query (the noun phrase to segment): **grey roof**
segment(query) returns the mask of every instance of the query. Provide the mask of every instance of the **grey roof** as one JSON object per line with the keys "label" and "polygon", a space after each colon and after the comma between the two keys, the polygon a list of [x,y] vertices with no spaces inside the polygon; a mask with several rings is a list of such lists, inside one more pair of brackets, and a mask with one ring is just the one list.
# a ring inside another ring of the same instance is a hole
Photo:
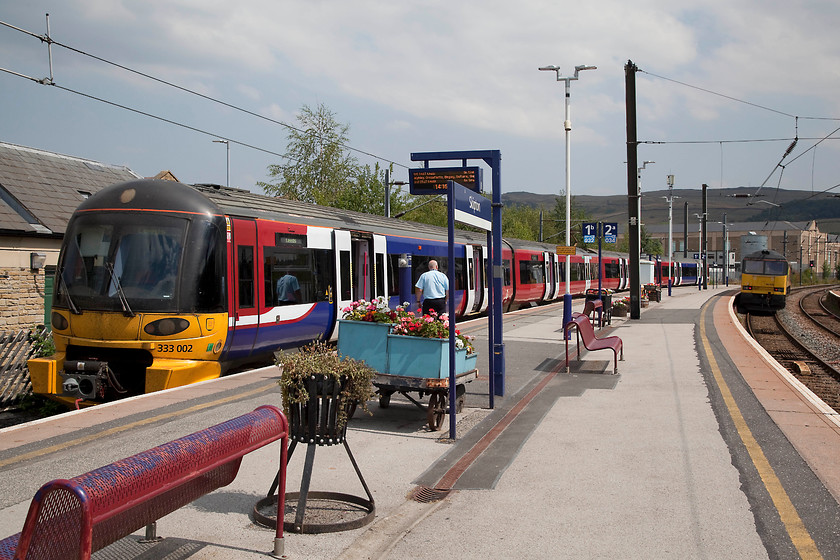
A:
{"label": "grey roof", "polygon": [[104,164],[89,160],[6,143],[0,141],[0,231],[7,233],[42,234],[63,234],[71,214],[84,199],[83,193],[92,194],[112,184],[141,178],[127,167]]}

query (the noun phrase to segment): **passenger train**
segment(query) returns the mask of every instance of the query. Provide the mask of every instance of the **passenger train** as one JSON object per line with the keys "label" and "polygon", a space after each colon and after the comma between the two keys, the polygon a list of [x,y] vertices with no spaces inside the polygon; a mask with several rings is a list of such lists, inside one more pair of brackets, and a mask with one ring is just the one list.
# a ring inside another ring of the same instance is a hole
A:
{"label": "passenger train", "polygon": [[[455,267],[454,297],[458,316],[484,313],[488,303],[486,234],[457,230],[455,263],[448,263],[446,229],[438,227],[281,199],[213,185],[186,185],[167,181],[140,180],[109,186],[82,202],[69,222],[58,263],[51,320],[56,354],[28,362],[34,391],[69,405],[86,405],[208,380],[247,365],[271,363],[275,350],[336,338],[341,310],[355,300],[385,297],[393,307],[407,300],[415,308],[413,285],[434,258],[445,273],[451,264]],[[506,238],[503,243],[503,305],[505,311],[561,299],[565,289],[565,257],[557,257],[554,245]],[[622,290],[628,287],[627,255],[605,253],[599,263],[598,256],[578,249],[568,270],[574,296],[598,286],[599,274],[605,289]],[[697,284],[698,262],[675,262],[673,285]],[[641,265],[654,282],[667,282],[668,263],[648,261]]]}

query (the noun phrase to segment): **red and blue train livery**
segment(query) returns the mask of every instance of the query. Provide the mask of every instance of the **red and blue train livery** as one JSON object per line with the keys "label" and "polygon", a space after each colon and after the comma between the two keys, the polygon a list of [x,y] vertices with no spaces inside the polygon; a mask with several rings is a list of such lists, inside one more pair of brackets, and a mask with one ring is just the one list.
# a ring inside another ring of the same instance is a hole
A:
{"label": "red and blue train livery", "polygon": [[[212,379],[241,367],[270,363],[276,350],[336,337],[341,310],[355,300],[385,297],[393,307],[405,301],[416,307],[412,287],[431,259],[437,260],[443,272],[455,266],[455,283],[452,292],[459,316],[485,312],[488,298],[486,235],[458,230],[454,264],[447,261],[447,230],[433,226],[287,200],[214,185],[186,185],[167,181],[139,180],[107,187],[80,204],[68,224],[57,268],[51,322],[56,354],[28,362],[34,391],[67,404],[87,405]],[[558,257],[548,244],[506,238],[503,249],[503,303],[505,311],[561,299],[565,289],[565,257]],[[579,295],[597,285],[599,274],[604,288],[619,290],[627,288],[627,257],[616,253],[598,257],[582,251],[572,257],[569,272],[572,294]],[[676,263],[675,285],[696,282],[697,263]]]}

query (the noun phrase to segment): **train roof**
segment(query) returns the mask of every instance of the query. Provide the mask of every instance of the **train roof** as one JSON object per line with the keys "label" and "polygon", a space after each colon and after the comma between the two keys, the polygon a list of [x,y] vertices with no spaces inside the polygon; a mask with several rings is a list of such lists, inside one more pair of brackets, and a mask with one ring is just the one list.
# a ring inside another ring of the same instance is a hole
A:
{"label": "train roof", "polygon": [[763,250],[757,251],[749,254],[742,257],[742,261],[746,259],[755,260],[781,260],[785,261],[787,260],[785,256],[777,252],[770,250],[765,249]]}

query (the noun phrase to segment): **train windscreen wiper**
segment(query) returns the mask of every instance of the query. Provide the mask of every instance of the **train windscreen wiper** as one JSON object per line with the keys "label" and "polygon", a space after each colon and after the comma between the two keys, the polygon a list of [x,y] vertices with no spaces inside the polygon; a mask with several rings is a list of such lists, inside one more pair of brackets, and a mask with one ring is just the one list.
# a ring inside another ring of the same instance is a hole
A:
{"label": "train windscreen wiper", "polygon": [[109,274],[113,286],[114,286],[125,315],[129,317],[134,317],[135,315],[128,302],[120,283],[119,279],[114,270],[113,264],[109,262],[105,263],[105,267]]}
{"label": "train windscreen wiper", "polygon": [[61,290],[62,285],[64,289],[64,294],[67,300],[69,309],[70,309],[71,313],[78,315],[81,314],[81,311],[75,303],[71,297],[69,288],[63,276],[64,272],[64,267],[58,271],[58,289]]}

